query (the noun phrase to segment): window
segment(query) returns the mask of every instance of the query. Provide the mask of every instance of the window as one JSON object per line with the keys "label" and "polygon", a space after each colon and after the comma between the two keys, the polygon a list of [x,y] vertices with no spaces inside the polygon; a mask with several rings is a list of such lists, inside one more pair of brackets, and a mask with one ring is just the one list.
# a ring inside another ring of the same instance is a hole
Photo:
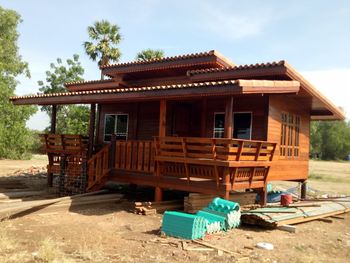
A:
{"label": "window", "polygon": [[282,113],[281,118],[281,129],[280,152],[280,156],[283,157],[289,158],[298,157],[300,153],[299,146],[300,122],[300,116],[295,115],[288,113]]}
{"label": "window", "polygon": [[215,113],[214,116],[214,132],[213,137],[216,138],[224,138],[225,119],[225,114],[223,113]]}
{"label": "window", "polygon": [[239,139],[243,139],[250,140],[251,138],[252,115],[250,112],[249,112],[238,112],[233,114],[234,121],[233,122],[234,131],[233,133],[233,137]]}
{"label": "window", "polygon": [[116,136],[117,140],[125,140],[127,139],[128,131],[128,115],[126,114],[106,114],[105,117],[104,141],[111,141],[112,134],[116,134]]}
{"label": "window", "polygon": [[[252,122],[252,114],[249,112],[235,112],[237,113],[233,113],[233,137],[239,139],[246,139],[250,140],[251,138]],[[224,138],[225,134],[225,114],[223,113],[215,113],[214,116],[214,130],[213,134],[214,138]]]}

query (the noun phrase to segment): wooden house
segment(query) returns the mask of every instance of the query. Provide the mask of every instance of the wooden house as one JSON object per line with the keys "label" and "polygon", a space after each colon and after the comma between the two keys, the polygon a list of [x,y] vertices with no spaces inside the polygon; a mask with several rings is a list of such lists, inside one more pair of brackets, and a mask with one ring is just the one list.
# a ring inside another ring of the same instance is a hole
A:
{"label": "wooden house", "polygon": [[[273,180],[286,180],[306,182],[308,174],[310,120],[344,120],[344,113],[321,94],[291,66],[285,61],[247,65],[235,65],[216,51],[201,53],[101,66],[102,73],[109,79],[66,83],[68,92],[64,93],[12,97],[11,101],[16,105],[52,105],[51,134],[44,136],[49,157],[48,172],[69,176],[80,174],[87,180],[83,189],[90,190],[101,188],[108,180],[155,187],[155,200],[161,200],[163,188],[228,196],[230,191],[242,189],[255,189],[263,193],[261,202],[265,202],[266,182]],[[88,140],[85,144],[80,136],[55,135],[56,115],[56,104],[91,104]]]}

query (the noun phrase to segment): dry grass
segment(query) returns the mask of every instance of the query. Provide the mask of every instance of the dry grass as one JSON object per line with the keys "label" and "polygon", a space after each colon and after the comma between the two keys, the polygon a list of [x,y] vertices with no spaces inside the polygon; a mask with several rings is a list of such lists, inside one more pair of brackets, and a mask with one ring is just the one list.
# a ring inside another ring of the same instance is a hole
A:
{"label": "dry grass", "polygon": [[330,182],[346,183],[350,183],[350,162],[346,162],[324,161],[316,161],[312,160],[310,161],[309,170],[309,178],[312,180],[318,180]]}
{"label": "dry grass", "polygon": [[28,252],[22,249],[22,250],[19,249],[19,245],[17,240],[10,234],[10,229],[12,226],[11,221],[4,221],[0,222],[0,262],[6,263],[23,262],[28,262],[31,258],[31,257]]}
{"label": "dry grass", "polygon": [[50,238],[46,238],[41,242],[36,258],[38,260],[41,262],[47,263],[58,262],[62,262],[64,259],[64,253],[60,250],[58,245],[54,240]]}
{"label": "dry grass", "polygon": [[3,254],[14,250],[15,248],[16,250],[16,241],[9,233],[9,229],[11,226],[11,225],[10,221],[4,221],[0,223],[0,254]]}

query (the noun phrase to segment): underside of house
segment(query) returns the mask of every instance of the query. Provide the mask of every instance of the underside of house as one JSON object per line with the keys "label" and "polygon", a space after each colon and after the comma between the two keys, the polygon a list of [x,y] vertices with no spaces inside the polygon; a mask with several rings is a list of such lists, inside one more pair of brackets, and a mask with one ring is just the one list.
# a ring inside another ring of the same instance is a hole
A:
{"label": "underside of house", "polygon": [[[14,105],[52,105],[51,133],[42,136],[49,159],[48,174],[60,174],[60,188],[67,189],[67,178],[80,178],[80,191],[92,191],[103,187],[107,181],[113,181],[155,187],[155,200],[162,200],[162,188],[218,195],[226,199],[231,191],[253,189],[261,192],[261,202],[266,202],[266,182],[274,180],[288,180],[304,182],[308,175],[310,120],[333,120],[344,119],[344,114],[319,92],[285,61],[247,65],[235,65],[216,51],[149,60],[101,66],[102,73],[109,79],[67,83],[68,92],[16,97],[11,98]],[[77,135],[55,134],[56,120],[56,107],[63,104],[91,104],[89,133],[87,138]]]}

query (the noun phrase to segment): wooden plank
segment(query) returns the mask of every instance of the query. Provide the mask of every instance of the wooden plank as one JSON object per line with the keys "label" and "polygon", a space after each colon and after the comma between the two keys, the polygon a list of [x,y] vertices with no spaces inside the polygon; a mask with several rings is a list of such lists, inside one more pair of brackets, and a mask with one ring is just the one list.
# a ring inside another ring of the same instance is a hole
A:
{"label": "wooden plank", "polygon": [[132,147],[131,168],[133,170],[137,170],[138,160],[138,146],[139,142],[137,141],[133,141]]}
{"label": "wooden plank", "polygon": [[137,170],[142,171],[144,158],[144,148],[145,142],[141,142],[141,140],[138,144],[138,157]]}
{"label": "wooden plank", "polygon": [[224,127],[225,133],[225,138],[232,138],[233,134],[233,96],[231,96],[226,99],[225,112],[225,129]]}
{"label": "wooden plank", "polygon": [[297,229],[295,226],[289,225],[283,225],[276,227],[280,230],[286,231],[290,233],[296,233]]}

